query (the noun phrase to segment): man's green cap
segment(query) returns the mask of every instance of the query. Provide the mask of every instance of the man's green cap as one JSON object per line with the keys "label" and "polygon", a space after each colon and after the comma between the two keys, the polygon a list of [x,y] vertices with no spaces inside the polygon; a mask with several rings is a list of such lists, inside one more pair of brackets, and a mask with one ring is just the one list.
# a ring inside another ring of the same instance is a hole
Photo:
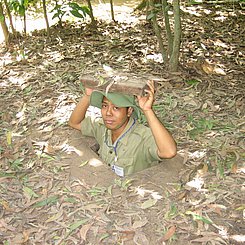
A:
{"label": "man's green cap", "polygon": [[139,116],[140,110],[138,106],[136,104],[134,96],[127,95],[120,93],[113,92],[107,93],[99,91],[93,91],[90,97],[90,104],[101,109],[102,108],[102,104],[103,98],[104,96],[116,106],[119,107],[132,107],[134,110],[132,114],[132,115],[134,118],[138,118]]}

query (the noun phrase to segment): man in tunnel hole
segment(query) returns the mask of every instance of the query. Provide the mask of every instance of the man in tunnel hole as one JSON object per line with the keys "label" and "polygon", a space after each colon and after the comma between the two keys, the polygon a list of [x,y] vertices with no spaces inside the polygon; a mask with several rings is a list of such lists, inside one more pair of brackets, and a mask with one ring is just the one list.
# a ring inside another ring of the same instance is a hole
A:
{"label": "man in tunnel hole", "polygon": [[[123,177],[155,165],[165,158],[171,158],[175,156],[177,151],[176,144],[171,134],[158,119],[153,110],[154,94],[154,81],[149,81],[145,96],[137,96],[137,105],[134,96],[117,93],[106,93],[87,88],[85,90],[85,94],[78,103],[71,115],[69,121],[70,126],[81,131],[83,136],[91,136],[95,138],[100,147],[98,152],[103,161],[110,166],[113,171],[118,175]],[[87,110],[90,105],[100,108],[102,118],[97,118],[85,117]],[[148,127],[141,124],[137,121],[141,109],[147,121]]]}

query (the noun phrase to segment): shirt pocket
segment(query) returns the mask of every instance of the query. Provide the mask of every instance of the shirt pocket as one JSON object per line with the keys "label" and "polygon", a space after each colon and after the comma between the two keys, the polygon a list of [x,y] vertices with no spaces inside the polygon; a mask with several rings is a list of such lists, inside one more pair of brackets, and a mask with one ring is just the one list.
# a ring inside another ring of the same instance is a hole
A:
{"label": "shirt pocket", "polygon": [[124,176],[126,176],[130,174],[134,173],[135,165],[135,157],[127,157],[125,158],[118,159],[118,161],[114,163],[116,164],[114,165],[116,165],[123,168],[124,170]]}

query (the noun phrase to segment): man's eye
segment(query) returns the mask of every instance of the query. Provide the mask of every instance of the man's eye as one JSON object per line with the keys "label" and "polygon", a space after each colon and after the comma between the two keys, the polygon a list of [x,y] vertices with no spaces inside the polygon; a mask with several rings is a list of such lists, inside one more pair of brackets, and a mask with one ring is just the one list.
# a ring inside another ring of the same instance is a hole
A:
{"label": "man's eye", "polygon": [[108,105],[102,104],[102,108],[106,108],[107,106]]}
{"label": "man's eye", "polygon": [[115,106],[114,109],[114,110],[118,110],[120,108]]}

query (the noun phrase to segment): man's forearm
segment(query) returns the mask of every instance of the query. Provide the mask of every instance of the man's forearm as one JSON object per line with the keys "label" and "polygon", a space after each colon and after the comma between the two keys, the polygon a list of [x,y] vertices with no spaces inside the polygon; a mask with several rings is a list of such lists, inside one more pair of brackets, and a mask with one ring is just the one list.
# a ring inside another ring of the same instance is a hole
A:
{"label": "man's forearm", "polygon": [[86,95],[84,95],[78,103],[75,108],[70,117],[68,124],[72,127],[80,130],[81,128],[81,123],[85,117],[86,112],[89,106],[89,104],[90,96]]}
{"label": "man's forearm", "polygon": [[176,144],[172,136],[156,116],[153,110],[146,110],[148,111],[144,111],[148,124],[151,129],[153,135],[158,149],[158,153],[159,157],[164,158],[171,158],[175,156],[177,151]]}

